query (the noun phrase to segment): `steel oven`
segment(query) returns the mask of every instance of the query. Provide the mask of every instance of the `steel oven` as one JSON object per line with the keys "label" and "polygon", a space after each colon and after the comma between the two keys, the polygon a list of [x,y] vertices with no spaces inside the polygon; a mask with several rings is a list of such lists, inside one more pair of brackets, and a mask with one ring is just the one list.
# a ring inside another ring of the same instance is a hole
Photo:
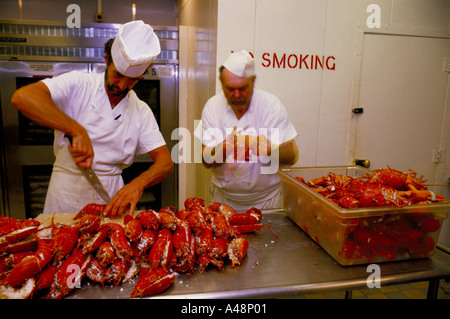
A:
{"label": "steel oven", "polygon": [[[119,24],[93,24],[83,25],[79,28],[70,28],[63,24],[41,21],[11,20],[0,20],[0,115],[1,135],[0,140],[1,214],[17,218],[33,218],[42,212],[54,159],[53,150],[53,130],[31,122],[11,105],[11,96],[17,88],[40,80],[45,77],[52,77],[73,70],[88,72],[103,72],[105,68],[104,59],[104,43],[116,35]],[[138,96],[147,103],[155,115],[170,151],[174,144],[170,135],[178,125],[178,29],[174,27],[163,27],[153,26],[161,42],[161,53],[142,80],[138,82],[134,89]],[[177,204],[177,169],[161,183],[146,189],[136,209],[155,209]],[[126,183],[152,164],[149,155],[136,157],[134,164],[122,172]]]}

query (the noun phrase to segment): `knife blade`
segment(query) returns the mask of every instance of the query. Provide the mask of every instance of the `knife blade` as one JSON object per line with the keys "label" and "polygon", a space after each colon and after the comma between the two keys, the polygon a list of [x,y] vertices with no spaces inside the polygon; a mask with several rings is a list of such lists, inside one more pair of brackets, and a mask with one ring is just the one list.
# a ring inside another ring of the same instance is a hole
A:
{"label": "knife blade", "polygon": [[[87,180],[91,185],[94,189],[105,202],[108,203],[111,199],[109,195],[104,187],[96,174],[92,168],[87,169],[79,167],[79,168]],[[69,143],[73,144],[72,143],[72,137],[66,134],[63,136],[68,139]]]}
{"label": "knife blade", "polygon": [[103,200],[107,203],[111,200],[110,196],[109,195],[104,187],[96,174],[92,168],[87,169],[81,168],[80,169],[88,181],[95,190]]}

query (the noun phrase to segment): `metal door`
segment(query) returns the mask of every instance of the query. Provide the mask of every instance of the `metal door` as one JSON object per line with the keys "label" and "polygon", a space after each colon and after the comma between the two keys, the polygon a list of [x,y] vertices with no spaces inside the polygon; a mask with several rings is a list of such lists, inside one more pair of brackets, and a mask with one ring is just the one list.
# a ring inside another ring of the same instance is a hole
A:
{"label": "metal door", "polygon": [[[355,138],[353,156],[359,159],[369,159],[371,169],[389,166],[401,170],[413,169],[426,178],[429,184],[439,184],[448,186],[450,163],[450,154],[448,148],[450,140],[449,80],[448,59],[450,55],[450,39],[444,38],[374,34],[364,34],[359,97],[359,106],[363,109],[363,113],[355,114],[356,120]],[[449,187],[438,186],[429,188],[450,199]]]}
{"label": "metal door", "polygon": [[[2,115],[2,124],[3,128],[2,133],[2,160],[4,164],[2,187],[4,194],[4,211],[13,217],[20,218],[26,218],[25,209],[25,198],[24,179],[29,178],[24,173],[23,168],[32,166],[47,167],[51,167],[54,161],[52,142],[48,143],[41,143],[38,136],[46,136],[50,133],[39,131],[38,125],[28,130],[29,136],[33,136],[37,139],[35,143],[25,143],[21,141],[20,132],[23,128],[19,127],[19,112],[11,105],[11,97],[15,90],[20,86],[19,79],[28,79],[27,83],[40,80],[44,77],[54,76],[74,70],[78,70],[84,72],[88,72],[89,68],[89,63],[63,62],[35,62],[13,61],[0,61],[0,92],[1,94],[0,107]],[[39,185],[39,180],[42,174],[47,175],[47,172],[41,172],[32,178],[36,178],[37,192],[40,192]],[[45,197],[45,193],[41,195]]]}

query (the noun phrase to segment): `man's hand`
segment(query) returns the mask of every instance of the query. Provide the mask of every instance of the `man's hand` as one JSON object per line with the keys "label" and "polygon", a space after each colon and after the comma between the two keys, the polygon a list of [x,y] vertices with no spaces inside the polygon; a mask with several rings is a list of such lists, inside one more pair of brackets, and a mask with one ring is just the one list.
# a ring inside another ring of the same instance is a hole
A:
{"label": "man's hand", "polygon": [[145,188],[152,186],[160,182],[173,171],[174,164],[169,151],[166,145],[163,145],[149,152],[150,157],[153,159],[153,164],[145,171],[135,178],[129,183],[125,185],[118,191],[107,205],[103,213],[106,216],[113,218],[119,217],[126,213],[133,215],[136,208],[137,203],[141,197]]}
{"label": "man's hand", "polygon": [[71,142],[68,146],[69,151],[74,159],[76,165],[82,168],[90,168],[92,165],[94,156],[94,152],[92,144],[88,134],[84,131],[85,132],[74,136],[70,138]]}
{"label": "man's hand", "polygon": [[143,188],[138,185],[139,183],[132,181],[121,188],[115,195],[107,205],[103,213],[106,216],[113,218],[119,217],[126,213],[133,214],[136,208],[137,203],[141,197],[143,193]]}
{"label": "man's hand", "polygon": [[255,156],[265,156],[263,155],[270,156],[271,154],[271,147],[276,145],[271,143],[271,141],[264,135],[255,136],[253,135],[236,135],[235,138],[235,145],[234,143],[235,151],[235,155],[236,153],[235,159],[239,158],[243,160],[242,156],[245,155],[245,160],[248,161],[250,157],[250,155]]}
{"label": "man's hand", "polygon": [[236,139],[237,128],[238,127],[234,126],[231,132],[225,139],[223,142],[215,146],[210,147],[208,146],[202,145],[202,161],[205,167],[208,168],[215,167],[221,165],[225,162],[227,157],[235,152],[237,140]]}

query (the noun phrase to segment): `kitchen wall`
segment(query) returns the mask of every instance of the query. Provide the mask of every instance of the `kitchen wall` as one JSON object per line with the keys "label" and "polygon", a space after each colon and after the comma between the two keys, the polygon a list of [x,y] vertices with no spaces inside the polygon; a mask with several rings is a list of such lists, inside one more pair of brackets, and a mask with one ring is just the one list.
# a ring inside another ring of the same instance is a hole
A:
{"label": "kitchen wall", "polygon": [[[101,9],[104,23],[124,23],[132,20],[132,0],[125,1],[121,0],[100,0],[96,1],[92,0],[22,0],[22,9],[20,9],[18,0],[2,0],[0,3],[0,19],[19,19],[19,18],[31,20],[66,21],[69,16],[73,11],[67,12],[66,11],[69,4],[77,4],[80,8],[80,15],[81,23],[92,23],[96,22],[95,17],[96,13]],[[176,0],[154,0],[150,1],[140,0],[136,0],[136,20],[140,19],[152,25],[163,25],[176,26]]]}
{"label": "kitchen wall", "polygon": [[[437,36],[448,36],[450,3],[445,0],[422,1],[386,0],[338,0],[334,1],[320,0],[282,0],[278,1],[260,0],[219,0],[217,59],[217,65],[222,64],[228,54],[233,50],[246,49],[254,53],[257,63],[257,75],[256,86],[269,91],[279,96],[287,108],[300,134],[298,141],[301,151],[298,164],[302,166],[348,164],[350,156],[349,151],[351,140],[351,108],[356,106],[360,71],[362,41],[364,31],[400,33],[412,35]],[[380,9],[381,25],[376,29],[368,29],[367,20],[371,13],[367,11],[370,4],[377,4]],[[328,57],[329,67],[321,67],[320,62]]]}

